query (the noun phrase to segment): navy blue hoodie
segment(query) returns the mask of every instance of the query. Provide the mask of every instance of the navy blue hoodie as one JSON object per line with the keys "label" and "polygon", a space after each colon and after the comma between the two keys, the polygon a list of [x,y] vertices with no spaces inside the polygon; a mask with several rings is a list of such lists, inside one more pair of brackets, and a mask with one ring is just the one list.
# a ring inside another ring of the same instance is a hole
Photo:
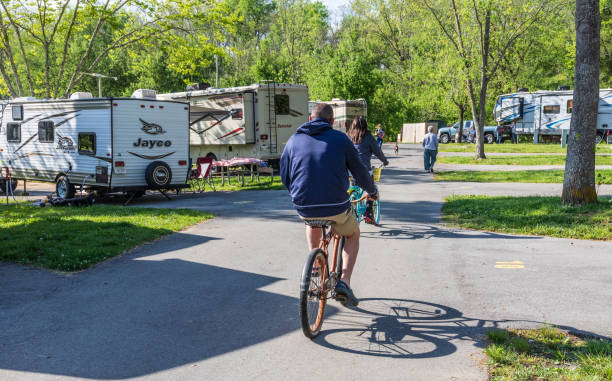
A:
{"label": "navy blue hoodie", "polygon": [[325,217],[340,214],[350,207],[349,196],[347,192],[349,187],[348,170],[352,173],[357,184],[372,195],[376,194],[377,190],[368,171],[359,159],[358,154],[353,144],[345,134],[332,128],[327,120],[321,119],[315,119],[300,126],[287,143],[280,160],[280,170],[282,182],[289,191],[298,214],[304,217]]}

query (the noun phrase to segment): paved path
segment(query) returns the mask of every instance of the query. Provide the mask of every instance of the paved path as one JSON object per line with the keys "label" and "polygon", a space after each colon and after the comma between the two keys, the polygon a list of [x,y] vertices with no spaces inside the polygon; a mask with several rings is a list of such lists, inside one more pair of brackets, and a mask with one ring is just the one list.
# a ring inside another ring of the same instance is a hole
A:
{"label": "paved path", "polygon": [[[611,243],[517,236],[445,228],[437,222],[444,196],[454,193],[520,194],[559,194],[556,184],[496,184],[436,183],[420,169],[421,152],[402,147],[400,157],[391,157],[391,166],[383,172],[382,228],[363,226],[360,255],[352,282],[361,304],[355,311],[330,302],[321,335],[311,342],[302,335],[298,319],[298,282],[305,255],[303,229],[285,191],[218,192],[166,202],[156,196],[143,197],[138,206],[195,208],[217,212],[218,218],[141,247],[87,271],[69,275],[0,263],[0,380],[61,379],[65,378],[183,380],[291,380],[314,379],[349,380],[484,380],[483,335],[488,327],[529,327],[548,322],[595,334],[612,335],[609,317],[612,313]],[[523,269],[495,269],[497,261],[523,261]]]}

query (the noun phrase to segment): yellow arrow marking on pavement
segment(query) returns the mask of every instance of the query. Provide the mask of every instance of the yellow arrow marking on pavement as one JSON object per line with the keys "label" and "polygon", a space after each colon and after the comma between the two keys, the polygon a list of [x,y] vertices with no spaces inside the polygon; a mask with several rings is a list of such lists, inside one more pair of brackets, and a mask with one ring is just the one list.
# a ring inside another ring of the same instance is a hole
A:
{"label": "yellow arrow marking on pavement", "polygon": [[494,267],[496,268],[503,269],[520,269],[524,268],[524,263],[521,261],[497,261]]}

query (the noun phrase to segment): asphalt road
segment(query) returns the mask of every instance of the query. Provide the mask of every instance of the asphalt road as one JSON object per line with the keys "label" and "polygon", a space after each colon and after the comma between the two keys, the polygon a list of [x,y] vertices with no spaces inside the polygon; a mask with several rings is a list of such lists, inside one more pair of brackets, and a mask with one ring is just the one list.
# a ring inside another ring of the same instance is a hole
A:
{"label": "asphalt road", "polygon": [[382,172],[382,227],[362,226],[361,250],[351,285],[362,302],[355,311],[330,302],[321,335],[311,342],[300,331],[298,312],[299,277],[306,253],[303,228],[285,191],[218,192],[166,201],[156,196],[144,197],[136,206],[200,209],[217,213],[219,217],[139,248],[83,272],[68,275],[3,263],[0,269],[0,380],[62,379],[66,378],[182,380],[291,380],[314,379],[351,380],[486,380],[483,335],[489,327],[531,327],[549,323],[592,334],[612,336],[612,276],[612,243],[517,236],[446,228],[438,223],[443,198],[451,193],[498,194],[560,194],[560,184],[501,184],[435,183],[421,168],[422,154],[416,147],[402,146],[399,157],[390,156],[391,166]]}

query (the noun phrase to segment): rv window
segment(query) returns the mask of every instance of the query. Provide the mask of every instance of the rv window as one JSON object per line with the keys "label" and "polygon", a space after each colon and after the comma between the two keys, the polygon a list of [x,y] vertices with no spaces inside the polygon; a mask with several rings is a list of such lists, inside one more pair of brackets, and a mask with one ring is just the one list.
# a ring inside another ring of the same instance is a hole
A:
{"label": "rv window", "polygon": [[243,110],[241,109],[231,109],[232,119],[243,119]]}
{"label": "rv window", "polygon": [[543,108],[544,115],[545,114],[559,114],[560,112],[560,105],[545,105]]}
{"label": "rv window", "polygon": [[290,114],[290,112],[289,95],[285,94],[276,94],[275,97],[274,101],[275,105],[275,113],[278,115],[286,115]]}
{"label": "rv window", "polygon": [[23,106],[21,105],[13,105],[12,108],[12,116],[13,120],[23,120]]}
{"label": "rv window", "polygon": [[7,141],[12,142],[20,142],[21,140],[21,125],[18,123],[7,123]]}
{"label": "rv window", "polygon": [[52,143],[54,140],[54,122],[52,121],[40,121],[38,124],[38,133],[39,141],[45,143]]}
{"label": "rv window", "polygon": [[96,141],[95,137],[96,137],[95,133],[79,133],[78,138],[78,150],[79,154],[88,155],[95,155],[96,149]]}
{"label": "rv window", "polygon": [[567,101],[567,113],[572,113],[573,103],[573,102],[571,99]]}

